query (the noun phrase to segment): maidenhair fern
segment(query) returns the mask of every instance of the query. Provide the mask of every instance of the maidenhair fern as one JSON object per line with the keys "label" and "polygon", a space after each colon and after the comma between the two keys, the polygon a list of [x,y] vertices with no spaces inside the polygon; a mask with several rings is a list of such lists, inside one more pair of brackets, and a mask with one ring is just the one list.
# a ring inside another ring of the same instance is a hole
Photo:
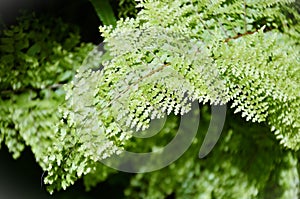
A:
{"label": "maidenhair fern", "polygon": [[[17,157],[26,144],[31,146],[37,160],[46,172],[45,182],[50,192],[68,187],[85,174],[85,184],[89,187],[102,180],[114,171],[103,166],[98,162],[114,155],[119,155],[124,148],[133,149],[140,148],[147,151],[152,151],[164,144],[154,139],[147,144],[132,137],[138,131],[147,129],[153,119],[163,118],[166,114],[171,115],[162,132],[162,140],[169,136],[173,136],[176,130],[179,118],[173,115],[183,115],[191,110],[191,102],[196,101],[202,104],[230,104],[233,112],[240,114],[248,123],[236,120],[227,121],[221,140],[212,153],[207,159],[199,161],[195,152],[204,135],[195,139],[192,147],[181,159],[163,170],[147,174],[137,174],[131,181],[132,186],[125,191],[127,197],[142,198],[161,198],[173,194],[180,198],[255,198],[277,197],[286,198],[296,198],[298,193],[298,176],[296,151],[300,148],[300,130],[299,117],[300,97],[299,84],[300,80],[299,13],[291,6],[292,0],[176,0],[172,1],[160,0],[137,1],[137,8],[141,10],[134,19],[128,18],[118,20],[116,27],[106,26],[100,28],[107,51],[104,57],[96,48],[88,54],[91,46],[87,45],[77,48],[78,34],[56,35],[50,40],[46,39],[50,32],[46,27],[34,25],[39,31],[23,34],[18,28],[26,32],[29,25],[37,22],[23,23],[23,26],[4,31],[4,36],[1,42],[1,68],[10,68],[12,74],[2,73],[0,77],[1,85],[1,113],[8,116],[0,119],[1,131],[0,138]],[[64,86],[67,95],[61,93],[60,85],[71,79],[73,68],[78,69],[74,79]],[[270,196],[268,190],[272,188],[269,182],[279,191]],[[62,26],[64,34],[71,31]],[[203,105],[204,116],[209,117]],[[25,68],[16,70],[16,66]],[[163,189],[157,189],[158,183]],[[268,134],[270,129],[275,134]],[[39,141],[45,145],[37,145]],[[85,62],[81,63],[86,54]],[[88,182],[92,178],[95,182]]]}
{"label": "maidenhair fern", "polygon": [[[62,121],[57,134],[59,141],[49,151],[50,155],[44,159],[48,173],[45,182],[50,185],[48,189],[65,188],[81,175],[95,170],[97,162],[119,152],[135,130],[147,129],[152,119],[161,118],[165,113],[186,114],[190,109],[190,102],[195,100],[201,103],[220,104],[231,103],[232,108],[248,121],[266,122],[284,147],[296,150],[300,148],[299,123],[300,110],[299,89],[299,67],[300,59],[298,13],[290,7],[289,0],[258,1],[192,0],[159,1],[155,0],[146,0],[137,5],[142,8],[135,19],[121,19],[114,28],[107,26],[100,28],[111,58],[102,62],[104,70],[95,70],[95,65],[88,66],[88,62],[79,72],[67,89],[67,104],[62,109]],[[250,196],[257,194],[257,189],[250,184],[247,188]]]}

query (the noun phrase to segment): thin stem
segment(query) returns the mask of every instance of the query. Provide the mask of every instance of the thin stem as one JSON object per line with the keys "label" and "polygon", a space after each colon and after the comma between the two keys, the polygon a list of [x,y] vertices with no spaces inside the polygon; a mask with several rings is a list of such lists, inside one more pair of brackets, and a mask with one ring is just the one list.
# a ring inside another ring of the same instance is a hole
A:
{"label": "thin stem", "polygon": [[247,27],[247,19],[246,21],[247,13],[246,4],[246,0],[244,0],[244,29],[246,34],[248,32]]}
{"label": "thin stem", "polygon": [[199,15],[199,19],[202,24],[212,36],[213,34],[214,36],[213,32],[209,30],[209,28],[202,19],[196,7],[193,6],[193,4],[192,0],[190,2],[192,6],[192,7],[197,15],[198,17]]}
{"label": "thin stem", "polygon": [[237,39],[244,36],[253,34],[259,31],[257,30],[255,31],[250,31],[243,34],[237,34],[236,36],[227,38],[226,40],[225,38],[225,42],[229,42],[230,40]]}
{"label": "thin stem", "polygon": [[224,27],[223,26],[223,25],[218,18],[217,20],[221,29],[224,33],[227,38],[229,37],[229,36],[226,31]]}
{"label": "thin stem", "polygon": [[154,70],[149,72],[149,73],[144,76],[139,78],[137,81],[132,84],[128,85],[128,86],[124,91],[120,93],[111,101],[109,101],[111,102],[106,105],[106,107],[108,107],[115,101],[128,91],[134,86],[138,84],[140,82],[145,79],[162,70],[166,67],[168,66],[168,64],[164,64],[158,68]]}
{"label": "thin stem", "polygon": [[[223,25],[220,21],[218,17],[217,16],[217,21],[221,29],[227,38],[229,37],[229,36],[226,31],[224,27],[223,26]],[[210,4],[212,4],[214,3],[210,0],[209,0]]]}

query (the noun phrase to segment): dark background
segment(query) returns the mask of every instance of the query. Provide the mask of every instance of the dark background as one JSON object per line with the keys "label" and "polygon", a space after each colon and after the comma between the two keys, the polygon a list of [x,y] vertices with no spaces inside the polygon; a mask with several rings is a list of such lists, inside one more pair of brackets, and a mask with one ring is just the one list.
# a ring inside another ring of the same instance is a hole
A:
{"label": "dark background", "polygon": [[[0,16],[6,25],[14,24],[17,16],[18,16],[20,11],[25,10],[30,12],[34,12],[38,14],[46,14],[50,16],[62,18],[64,22],[74,24],[80,27],[81,31],[82,41],[85,42],[92,42],[98,45],[101,41],[99,30],[101,23],[97,16],[91,3],[87,0],[0,0]],[[113,7],[116,7],[116,3],[112,2]]]}

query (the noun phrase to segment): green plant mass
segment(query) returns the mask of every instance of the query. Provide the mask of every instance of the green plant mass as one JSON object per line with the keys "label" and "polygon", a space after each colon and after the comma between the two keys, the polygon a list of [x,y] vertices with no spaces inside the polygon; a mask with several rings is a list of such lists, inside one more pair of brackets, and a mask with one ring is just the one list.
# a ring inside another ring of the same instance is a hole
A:
{"label": "green plant mass", "polygon": [[[286,199],[299,197],[300,102],[300,19],[298,3],[292,0],[155,0],[131,1],[118,1],[119,8],[114,10],[109,1],[97,2],[91,1],[103,25],[100,29],[105,51],[100,51],[94,45],[81,42],[77,29],[58,20],[50,20],[33,16],[20,18],[19,24],[1,32],[0,90],[0,142],[4,143],[16,159],[25,147],[29,146],[39,164],[45,172],[44,182],[49,192],[65,189],[82,177],[87,190],[97,187],[98,183],[109,181],[111,176],[122,176],[122,170],[132,172],[128,186],[123,191],[124,198],[201,198],[205,199],[224,198],[281,198]],[[211,124],[216,115],[213,107],[227,106],[225,123],[221,128],[221,135],[208,133],[218,131],[218,124]],[[205,157],[199,158],[199,150],[204,142],[212,149]],[[150,154],[144,159],[138,159],[138,154]],[[178,151],[180,157],[172,159]],[[113,11],[118,13],[118,22]],[[166,153],[168,146],[173,150]],[[189,139],[194,131],[196,136]],[[194,110],[194,102],[199,109]],[[168,143],[176,143],[173,147]]]}
{"label": "green plant mass", "polygon": [[21,152],[25,146],[30,146],[38,162],[42,161],[48,147],[52,145],[56,137],[54,129],[55,124],[59,122],[59,118],[57,113],[58,105],[62,103],[64,99],[64,91],[61,85],[71,80],[75,72],[75,69],[79,67],[86,55],[94,46],[90,44],[80,44],[79,31],[65,24],[60,20],[50,20],[46,17],[38,18],[33,14],[31,15],[25,15],[18,19],[19,24],[1,32],[1,42],[0,46],[1,50],[0,73],[1,119],[0,123],[1,129],[1,139],[6,145],[15,158],[19,157]]}

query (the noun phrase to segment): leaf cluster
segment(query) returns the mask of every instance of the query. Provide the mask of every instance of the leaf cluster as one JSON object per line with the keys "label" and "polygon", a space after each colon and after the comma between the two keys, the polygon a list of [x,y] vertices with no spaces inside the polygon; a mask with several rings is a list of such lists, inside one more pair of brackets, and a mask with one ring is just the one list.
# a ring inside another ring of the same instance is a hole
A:
{"label": "leaf cluster", "polygon": [[63,84],[71,80],[76,70],[80,65],[86,55],[93,47],[91,44],[80,44],[79,30],[73,26],[67,25],[59,19],[53,19],[46,17],[38,17],[34,14],[24,14],[18,19],[18,23],[1,31],[0,38],[0,113],[0,143],[4,142],[15,159],[19,156],[25,146],[29,146],[34,154],[37,161],[44,168],[43,159],[47,154],[47,150],[56,140],[54,126],[59,123],[58,111],[58,107],[64,100],[65,92],[62,88]]}

